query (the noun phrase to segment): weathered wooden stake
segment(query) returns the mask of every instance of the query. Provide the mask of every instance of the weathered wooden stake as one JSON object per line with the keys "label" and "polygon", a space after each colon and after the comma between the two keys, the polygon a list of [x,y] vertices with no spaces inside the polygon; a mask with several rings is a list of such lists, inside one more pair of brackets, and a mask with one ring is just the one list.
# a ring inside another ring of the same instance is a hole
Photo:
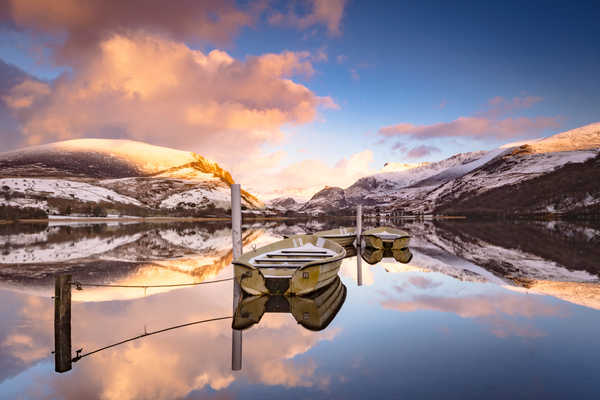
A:
{"label": "weathered wooden stake", "polygon": [[72,369],[71,336],[71,275],[61,275],[56,277],[55,282],[55,316],[54,320],[55,342],[55,371],[60,373],[68,371]]}
{"label": "weathered wooden stake", "polygon": [[[241,208],[241,188],[239,184],[231,184],[231,204],[232,226],[232,236],[233,260],[242,256],[242,244],[241,225],[242,221]],[[232,371],[240,371],[242,367],[242,330],[232,330]],[[241,297],[241,287],[235,278],[233,284],[233,313],[234,315]]]}

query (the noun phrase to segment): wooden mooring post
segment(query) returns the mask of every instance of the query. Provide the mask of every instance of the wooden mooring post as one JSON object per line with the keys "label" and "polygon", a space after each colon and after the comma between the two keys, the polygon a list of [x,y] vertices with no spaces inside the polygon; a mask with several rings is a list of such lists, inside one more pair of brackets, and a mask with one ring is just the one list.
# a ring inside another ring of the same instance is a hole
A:
{"label": "wooden mooring post", "polygon": [[361,252],[362,248],[361,243],[362,237],[361,239],[362,231],[362,206],[358,204],[356,215],[356,237],[357,259],[357,282],[358,286],[362,286],[363,282],[362,271],[362,265]]}
{"label": "wooden mooring post", "polygon": [[362,286],[363,285],[362,266],[362,260],[360,252],[361,248],[358,248],[357,255],[357,282],[358,286]]}
{"label": "wooden mooring post", "polygon": [[[232,227],[232,251],[234,260],[242,256],[242,241],[241,226],[242,222],[241,207],[241,189],[240,184],[231,184],[231,205]],[[242,369],[242,331],[233,329],[232,332],[232,371],[238,371]],[[241,287],[235,278],[233,281],[233,315],[234,315],[241,297]]]}
{"label": "wooden mooring post", "polygon": [[68,371],[72,369],[71,336],[71,287],[72,279],[71,275],[58,275],[55,280],[54,332],[55,334],[55,371],[60,373]]}
{"label": "wooden mooring post", "polygon": [[358,204],[356,214],[356,246],[358,250],[361,246],[362,224],[362,206]]}

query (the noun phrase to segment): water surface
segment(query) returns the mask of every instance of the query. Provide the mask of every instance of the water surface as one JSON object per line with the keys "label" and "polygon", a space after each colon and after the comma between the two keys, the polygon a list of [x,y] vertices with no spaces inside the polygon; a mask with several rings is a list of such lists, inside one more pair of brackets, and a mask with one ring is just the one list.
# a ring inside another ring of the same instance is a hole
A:
{"label": "water surface", "polygon": [[[597,366],[600,361],[600,264],[599,230],[595,226],[564,223],[445,222],[393,222],[412,233],[410,263],[400,263],[387,256],[373,266],[355,255],[343,260],[340,287],[330,292],[332,301],[316,309],[323,318],[316,321],[307,313],[292,312],[273,299],[259,319],[242,331],[241,370],[232,370],[233,283],[229,280],[186,287],[155,287],[151,286],[219,281],[232,276],[231,230],[225,223],[24,225],[0,227],[0,398],[38,398],[165,399],[178,398],[363,398],[372,396],[418,398],[598,398]],[[68,372],[55,373],[54,288],[56,275],[70,274],[83,290],[72,289],[71,336],[73,357],[80,348],[81,355],[130,338],[139,338],[79,359]],[[286,235],[332,228],[351,221],[324,221],[244,224],[243,240],[246,250],[268,244]],[[160,330],[187,325],[153,335]]]}

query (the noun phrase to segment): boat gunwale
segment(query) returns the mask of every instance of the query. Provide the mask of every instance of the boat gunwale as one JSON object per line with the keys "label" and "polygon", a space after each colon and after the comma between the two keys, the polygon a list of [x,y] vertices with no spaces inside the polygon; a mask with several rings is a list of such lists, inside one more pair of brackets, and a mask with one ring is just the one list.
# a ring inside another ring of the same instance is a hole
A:
{"label": "boat gunwale", "polygon": [[[346,251],[345,248],[334,241],[315,235],[296,235],[296,236],[281,240],[280,242],[288,241],[293,244],[293,239],[297,239],[299,237],[310,241],[302,244],[310,243],[316,246],[315,242],[319,239],[323,239],[328,245],[333,247],[333,249],[323,246],[319,246],[335,252],[336,254],[331,256],[331,257],[319,259],[306,263],[298,267],[291,265],[288,267],[297,271],[311,267],[338,261],[344,259],[346,255]],[[265,253],[264,248],[275,244],[279,242],[275,242],[244,254],[236,260],[232,260],[232,264],[239,265],[252,269],[256,269],[260,272],[262,268],[268,268],[271,266],[265,265],[257,266],[251,263],[250,260]]]}

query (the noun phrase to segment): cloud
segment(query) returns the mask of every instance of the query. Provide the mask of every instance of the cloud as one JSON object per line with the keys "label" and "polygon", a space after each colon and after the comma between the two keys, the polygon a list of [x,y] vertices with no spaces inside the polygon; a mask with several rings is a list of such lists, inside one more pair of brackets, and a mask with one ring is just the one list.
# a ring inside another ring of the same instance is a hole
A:
{"label": "cloud", "polygon": [[526,97],[516,97],[509,101],[499,97],[495,97],[488,102],[488,109],[473,116],[462,116],[450,122],[443,122],[427,125],[416,125],[405,122],[380,128],[378,132],[382,137],[408,136],[415,139],[423,140],[444,137],[462,137],[507,139],[522,136],[536,135],[547,129],[560,127],[560,117],[506,117],[506,115],[521,109],[528,108],[542,100],[540,97],[528,96]]}
{"label": "cloud", "polygon": [[[18,87],[23,90],[22,84],[27,81],[31,85],[35,85],[40,83],[35,78],[13,65],[6,63],[0,59],[0,141],[2,144],[2,149],[7,149],[19,147],[22,143],[22,138],[19,132],[19,124],[7,103],[13,102],[11,95],[12,89]],[[21,103],[27,101],[27,97],[20,98]],[[18,107],[19,103],[13,103],[13,105]],[[4,101],[1,99],[7,99]]]}
{"label": "cloud", "polygon": [[408,278],[408,282],[414,286],[421,289],[430,289],[435,288],[442,285],[442,283],[440,282],[435,282],[432,280],[428,278],[421,276],[412,276]]}
{"label": "cloud", "polygon": [[517,317],[533,318],[539,316],[558,316],[563,315],[562,307],[544,303],[539,297],[519,296],[512,294],[497,293],[499,294],[482,294],[451,298],[428,295],[418,295],[409,300],[399,300],[389,299],[382,302],[384,308],[407,312],[426,310],[445,312],[455,314],[463,318],[474,318],[489,326],[491,332],[498,337],[506,337],[512,335],[524,337],[537,337],[545,335],[542,331],[528,323],[520,322]]}
{"label": "cloud", "polygon": [[281,126],[285,124],[302,124],[313,120],[320,105],[333,109],[337,106],[332,99],[319,97],[306,87],[289,79],[296,75],[310,76],[314,72],[308,52],[287,52],[248,57],[245,61],[236,60],[224,51],[214,50],[207,54],[190,48],[183,44],[152,35],[137,34],[133,36],[114,35],[100,44],[98,52],[70,74],[65,74],[49,84],[27,79],[4,93],[3,100],[21,124],[21,133],[26,143],[31,145],[59,140],[83,137],[121,137],[191,150],[229,164],[251,156],[265,142],[275,143],[282,138]]}
{"label": "cloud", "polygon": [[408,151],[406,155],[409,158],[421,158],[430,155],[435,152],[439,152],[442,151],[438,148],[434,146],[424,145],[420,145]]}
{"label": "cloud", "polygon": [[337,63],[341,64],[345,62],[348,58],[346,55],[340,54],[336,56],[336,59]]}
{"label": "cloud", "polygon": [[325,186],[335,186],[346,187],[352,184],[358,179],[364,176],[376,172],[369,167],[375,156],[371,150],[367,149],[344,158],[332,166],[320,160],[310,159],[303,160],[279,169],[275,163],[270,165],[274,172],[268,173],[263,173],[260,180],[256,180],[256,170],[248,169],[238,172],[239,181],[253,193],[258,193],[262,198],[267,199],[285,196],[290,196],[305,200],[309,198]]}
{"label": "cloud", "polygon": [[162,0],[140,0],[118,1],[90,0],[85,1],[57,0],[50,1],[40,0],[9,0],[1,16],[11,21],[13,25],[46,35],[52,35],[66,38],[61,55],[71,58],[79,56],[82,50],[91,48],[113,35],[142,30],[146,32],[164,35],[174,40],[206,41],[221,44],[229,41],[242,27],[252,25],[265,6],[265,1],[250,7],[240,8],[234,0],[172,1],[166,6]]}
{"label": "cloud", "polygon": [[[394,144],[393,143],[392,150],[397,151],[403,152],[403,153],[407,151],[407,149],[406,144],[402,143],[403,142],[399,142]],[[377,143],[380,144],[384,144],[382,143]]]}
{"label": "cloud", "polygon": [[290,25],[298,28],[303,29],[319,24],[326,26],[328,33],[335,36],[341,33],[340,27],[345,8],[346,0],[308,0],[307,4],[308,6],[303,13],[299,13],[294,9],[290,9],[287,13],[275,12],[270,15],[269,22],[275,25]]}
{"label": "cloud", "polygon": [[489,110],[488,110],[482,114],[494,117],[507,114],[520,109],[526,109],[531,107],[537,103],[543,101],[543,98],[538,96],[533,96],[515,97],[511,100],[507,100],[500,96],[496,96],[488,101]]}

